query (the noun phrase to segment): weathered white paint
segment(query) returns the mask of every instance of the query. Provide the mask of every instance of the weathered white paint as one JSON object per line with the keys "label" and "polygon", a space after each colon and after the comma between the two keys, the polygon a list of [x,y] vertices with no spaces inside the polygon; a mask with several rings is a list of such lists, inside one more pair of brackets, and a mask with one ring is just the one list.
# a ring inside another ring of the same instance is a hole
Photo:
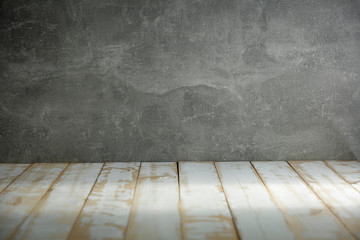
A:
{"label": "weathered white paint", "polygon": [[50,239],[54,240],[59,239],[66,239],[97,177],[103,164],[101,163],[87,163],[79,164],[75,163],[69,165],[44,198],[39,203],[35,209],[20,227],[16,233],[13,239]]}
{"label": "weathered white paint", "polygon": [[284,239],[288,240],[295,239],[294,235],[287,225],[284,217],[275,203],[273,202],[269,193],[259,178],[249,162],[217,162],[216,165],[222,184],[226,196],[234,218],[237,228],[242,240],[275,240]]}
{"label": "weathered white paint", "polygon": [[353,188],[344,180],[339,176],[323,162],[319,161],[291,161],[290,163],[299,174],[309,185],[312,189],[332,211],[356,237],[360,239],[360,193]]}
{"label": "weathered white paint", "polygon": [[28,168],[30,164],[0,164],[0,192],[4,190],[7,186],[27,168]]}
{"label": "weathered white paint", "polygon": [[353,239],[350,234],[322,202],[302,180],[298,174],[289,166],[287,162],[272,161],[270,162],[253,162],[253,164],[266,186],[270,191],[275,201],[282,211],[290,227],[295,234],[297,239]]}
{"label": "weathered white paint", "polygon": [[47,164],[34,164],[24,172],[9,186],[0,194],[0,239],[6,239],[14,232],[18,225],[22,222],[35,206],[67,165],[62,163],[56,164],[51,163]]}
{"label": "weathered white paint", "polygon": [[360,192],[360,162],[358,161],[326,161],[327,164],[335,171],[339,174],[349,183],[356,189]]}
{"label": "weathered white paint", "polygon": [[74,226],[68,239],[124,239],[125,230],[128,222],[129,217],[140,164],[139,162],[135,162],[131,163],[127,162],[117,163],[106,163],[102,170],[98,179],[92,191],[87,200],[79,218]]}
{"label": "weathered white paint", "polygon": [[180,171],[179,175],[180,179],[180,190],[182,213],[184,239],[228,239],[238,239],[234,224],[233,223],[230,211],[227,205],[226,199],[214,165],[212,162],[180,162],[179,165]]}
{"label": "weathered white paint", "polygon": [[[103,164],[71,164],[50,188],[67,164],[35,164],[22,173],[15,181],[0,193],[0,240],[14,235],[14,239],[66,239],[72,227],[70,239],[102,239],[109,238],[122,239],[124,231],[128,233],[126,239],[181,239],[179,192],[176,170],[176,163],[144,163],[130,219],[131,223],[126,231],[126,223],[128,216],[129,206],[122,208],[126,203],[130,205],[134,184],[135,172],[140,163],[134,163],[134,169],[127,171],[121,166],[128,163],[107,163],[85,205],[83,204]],[[291,239],[291,235],[287,237],[280,237],[284,232],[288,232],[286,225],[282,227],[283,223],[271,200],[279,206],[289,226],[298,239],[353,239],[340,222],[286,162],[253,162],[271,193],[271,198],[266,192],[248,163],[236,163],[216,163],[240,234],[245,239],[276,239]],[[212,163],[182,162],[181,186],[184,230],[184,239],[236,239],[236,234],[221,186]],[[300,164],[309,179],[307,180],[314,190],[318,187],[320,191],[335,192],[325,197],[318,193],[332,210],[345,211],[358,217],[359,200],[346,193],[350,186],[339,176],[328,168],[324,173],[324,165],[316,166],[295,162]],[[339,172],[350,183],[356,182],[359,176],[356,169],[358,162],[342,162]],[[351,218],[348,224],[358,224],[358,219]],[[327,163],[335,169],[335,164]],[[352,194],[359,193],[353,189]],[[0,164],[0,171],[4,171]],[[339,179],[343,181],[340,185]],[[83,211],[79,214],[84,205]]]}
{"label": "weathered white paint", "polygon": [[126,233],[126,239],[137,240],[169,240],[167,239],[177,240],[181,240],[181,229],[179,205],[179,195],[177,169],[175,162],[149,162],[145,163],[142,163],[136,188],[128,229]]}

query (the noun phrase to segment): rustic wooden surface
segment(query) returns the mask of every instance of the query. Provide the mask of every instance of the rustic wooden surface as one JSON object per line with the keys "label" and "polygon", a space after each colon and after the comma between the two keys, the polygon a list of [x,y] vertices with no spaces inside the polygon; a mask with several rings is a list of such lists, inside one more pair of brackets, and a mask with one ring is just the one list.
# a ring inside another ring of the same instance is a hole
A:
{"label": "rustic wooden surface", "polygon": [[360,192],[360,161],[326,161],[327,165],[331,168],[342,177],[349,183],[357,190]]}
{"label": "rustic wooden surface", "polygon": [[358,238],[360,238],[360,196],[358,191],[357,191],[337,174],[322,162],[310,162],[298,161],[300,162],[291,161],[290,163],[303,179],[308,183],[311,188],[323,201],[331,210],[344,224],[347,229]]}
{"label": "rustic wooden surface", "polygon": [[[216,164],[225,193],[229,203],[229,206],[233,214],[234,220],[243,240],[284,239],[295,239],[295,236],[287,225],[284,217],[264,185],[249,162],[220,162]],[[281,228],[281,232],[277,230]]]}
{"label": "rustic wooden surface", "polygon": [[27,168],[31,165],[29,164],[0,164],[0,192],[1,192],[13,181]]}
{"label": "rustic wooden surface", "polygon": [[69,238],[67,239],[104,239],[108,238],[115,239],[123,239],[125,235],[125,231],[130,213],[131,206],[138,175],[140,163],[106,163],[87,201],[86,202],[78,220],[74,226]]}
{"label": "rustic wooden surface", "polygon": [[176,163],[174,162],[148,162],[146,163],[142,163],[137,184],[133,203],[131,216],[129,222],[126,239],[137,240],[149,239],[154,240],[166,240],[170,238],[176,240],[181,240],[181,230],[179,206],[179,198],[178,177]]}
{"label": "rustic wooden surface", "polygon": [[282,210],[290,226],[297,238],[302,239],[352,239],[350,235],[343,226],[336,218],[327,207],[292,168],[285,162],[252,162],[255,168],[269,190],[280,209]]}
{"label": "rustic wooden surface", "polygon": [[32,212],[18,229],[15,235],[14,239],[66,239],[70,230],[74,223],[96,179],[103,164],[97,163],[88,163],[84,164],[70,164],[60,177],[40,201]]}
{"label": "rustic wooden surface", "polygon": [[34,164],[24,172],[4,191],[0,194],[0,238],[5,239],[11,236],[11,234],[15,231],[17,226],[30,214],[32,210],[67,165],[68,164],[59,164],[52,163],[48,164]]}
{"label": "rustic wooden surface", "polygon": [[179,168],[180,182],[180,192],[182,208],[183,224],[184,239],[229,239],[238,239],[237,235],[221,184],[218,177],[214,164],[211,162],[180,162]]}
{"label": "rustic wooden surface", "polygon": [[281,240],[302,239],[360,239],[360,192],[358,186],[360,179],[360,165],[358,161],[275,161],[259,162],[180,162],[133,162],[69,164],[64,163],[52,164],[0,164],[0,239],[125,239],[129,240],[142,239],[170,240],[205,239]]}

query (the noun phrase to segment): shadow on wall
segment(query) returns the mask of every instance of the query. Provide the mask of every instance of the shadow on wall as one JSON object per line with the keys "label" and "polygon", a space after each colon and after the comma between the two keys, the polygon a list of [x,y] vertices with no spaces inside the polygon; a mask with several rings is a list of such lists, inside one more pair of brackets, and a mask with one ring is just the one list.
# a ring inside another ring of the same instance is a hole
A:
{"label": "shadow on wall", "polygon": [[170,1],[150,0],[100,1],[91,0],[39,1],[5,0],[1,2],[0,37],[0,153],[2,162],[65,161],[148,161],[219,160],[360,159],[360,67],[360,2],[351,0],[312,1],[308,0],[226,1],[215,0],[205,1],[176,0]]}

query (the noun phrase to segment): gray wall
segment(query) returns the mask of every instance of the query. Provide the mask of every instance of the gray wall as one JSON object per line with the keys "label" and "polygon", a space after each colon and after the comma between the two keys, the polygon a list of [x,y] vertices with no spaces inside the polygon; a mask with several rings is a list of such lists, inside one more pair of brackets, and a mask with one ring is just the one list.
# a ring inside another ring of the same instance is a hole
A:
{"label": "gray wall", "polygon": [[360,0],[100,0],[1,0],[0,37],[0,162],[114,161],[244,160],[337,159],[360,159]]}

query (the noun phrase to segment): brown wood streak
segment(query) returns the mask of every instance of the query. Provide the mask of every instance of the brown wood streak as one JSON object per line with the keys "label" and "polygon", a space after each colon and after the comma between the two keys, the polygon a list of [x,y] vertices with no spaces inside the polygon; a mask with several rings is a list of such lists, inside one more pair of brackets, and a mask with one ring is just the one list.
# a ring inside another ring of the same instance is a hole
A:
{"label": "brown wood streak", "polygon": [[138,204],[137,199],[138,192],[137,194],[137,189],[139,185],[140,179],[140,173],[142,165],[142,163],[140,163],[137,173],[135,186],[134,189],[134,194],[130,204],[131,204],[129,217],[127,223],[126,227],[125,225],[124,235],[124,239],[127,239],[129,227],[130,223],[133,222],[133,217],[135,214],[137,207],[136,207]]}
{"label": "brown wood streak", "polygon": [[231,208],[230,207],[228,200],[223,188],[223,184],[221,179],[220,176],[219,171],[215,163],[213,161],[213,165],[215,169],[218,179],[218,180],[220,183],[220,185],[217,185],[217,187],[220,193],[221,193],[224,195],[226,202],[228,208],[231,216],[231,219],[230,219],[227,217],[223,216],[219,216],[221,220],[221,217],[223,221],[228,221],[230,220],[229,224],[232,225],[232,228],[234,232],[238,239],[241,239],[241,235],[240,230],[236,227],[234,215]]}
{"label": "brown wood streak", "polygon": [[[331,213],[307,184],[301,177],[289,164],[282,162],[269,163],[267,162],[253,162],[253,166],[269,191],[273,195],[275,202],[283,213],[290,227],[294,233],[297,239],[328,239],[328,237],[322,235],[322,231],[326,230],[326,226],[320,225],[316,227],[316,221],[327,220],[330,227],[331,234],[337,237],[334,239],[352,239],[350,235],[343,226]],[[304,209],[299,213],[291,207],[291,203],[286,199],[292,195],[298,202],[294,204],[304,204]],[[300,193],[308,194],[309,198],[309,206],[305,205],[307,200],[304,195]],[[312,237],[303,235],[311,233]],[[275,185],[280,184],[280,189]],[[298,183],[302,185],[297,187],[296,187]],[[311,222],[314,226],[308,224]],[[273,164],[270,168],[266,168]],[[276,166],[277,163],[280,166]]]}
{"label": "brown wood streak", "polygon": [[176,169],[176,171],[178,179],[178,197],[179,195],[178,204],[178,208],[180,215],[180,235],[181,233],[180,238],[182,240],[184,240],[184,226],[183,222],[184,216],[181,202],[180,191],[180,181],[179,166],[179,162],[177,162]]}
{"label": "brown wood streak", "polygon": [[21,173],[14,177],[4,188],[0,190],[0,194],[4,191],[14,182],[26,171],[34,164],[28,164],[28,166],[23,169]]}
{"label": "brown wood streak", "polygon": [[[360,226],[358,218],[354,218],[353,215],[350,219],[342,218],[337,211],[336,207],[334,207],[327,197],[318,192],[312,185],[317,183],[317,181],[311,174],[307,173],[305,169],[300,165],[303,163],[309,163],[312,161],[290,161],[289,164],[293,171],[297,173],[298,175],[306,185],[317,197],[327,208],[338,224],[345,228],[355,239],[359,239],[354,231],[358,226]],[[337,233],[338,235],[337,239],[346,239],[341,237],[340,238],[340,233]],[[319,187],[325,192],[327,192],[325,188]],[[337,173],[329,167],[330,170],[337,174]],[[322,161],[327,168],[328,166]],[[331,179],[327,179],[332,183]],[[350,187],[352,185],[347,183]],[[330,194],[327,196],[331,198]],[[332,200],[335,201],[335,199]]]}
{"label": "brown wood streak", "polygon": [[[38,209],[41,204],[52,190],[54,185],[57,183],[68,167],[70,163],[66,163],[66,165],[60,173],[52,183],[49,187],[47,191],[46,191],[35,205],[27,215],[15,229],[9,237],[8,239],[13,239],[14,237],[17,233],[20,227],[29,216]],[[33,167],[35,164],[30,165]],[[25,170],[29,171],[28,170],[30,167]],[[48,163],[46,164],[50,164],[52,163]],[[23,174],[25,172],[24,170]],[[53,164],[55,164],[54,162]]]}
{"label": "brown wood streak", "polygon": [[[199,170],[203,170],[201,165],[203,164],[205,170],[205,167],[210,181],[216,181],[217,183],[209,191],[215,190],[214,194],[221,194],[224,198],[223,200],[218,196],[216,199],[219,201],[224,201],[223,207],[225,207],[229,212],[229,217],[222,215],[215,215],[197,216],[191,214],[191,208],[186,209],[182,208],[182,217],[183,231],[184,239],[192,239],[192,232],[194,229],[193,223],[215,223],[219,229],[221,224],[225,222],[228,223],[222,226],[222,230],[218,231],[219,230],[210,229],[206,232],[202,232],[202,236],[207,239],[218,240],[224,239],[229,240],[238,239],[239,237],[238,233],[234,224],[232,216],[219,178],[215,166],[213,162],[197,162],[194,164],[199,164]],[[183,171],[184,176],[180,182],[180,189],[183,185],[185,187],[192,184],[198,184],[195,182],[189,182],[189,177],[196,177],[191,173],[187,173],[183,166]],[[180,166],[188,164],[192,164],[187,162],[182,162]],[[205,211],[210,211],[210,209],[202,209]],[[203,184],[211,184],[206,182]],[[185,198],[185,196],[181,196],[181,198]],[[178,177],[181,178],[181,173]],[[221,211],[225,211],[223,208]],[[185,190],[185,192],[190,193]],[[195,194],[197,192],[192,192]]]}
{"label": "brown wood streak", "polygon": [[[105,222],[103,217],[104,222],[99,222],[96,224],[87,221],[89,218],[93,219],[95,214],[99,217],[103,216],[118,216],[119,212],[116,212],[117,210],[121,212],[123,211],[124,204],[130,208],[132,202],[133,196],[127,196],[135,187],[140,165],[125,162],[123,163],[107,163],[105,164],[96,181],[87,201],[84,205],[82,210],[71,232],[68,239],[91,239],[95,237],[91,235],[91,229],[98,231],[104,231],[101,236],[101,239],[124,239],[120,236],[114,237],[107,236],[105,231],[106,227],[111,227],[120,230],[124,235],[127,226],[127,222],[124,223],[122,219],[117,218],[118,222]],[[113,184],[115,184],[115,189],[111,188],[114,192],[106,197],[106,193]],[[130,179],[126,178],[124,173],[131,173]],[[101,209],[102,204],[106,204],[107,208]],[[109,206],[115,208],[110,212]],[[119,167],[127,164],[132,164],[125,167]],[[129,199],[125,199],[124,197],[130,197]],[[85,221],[81,221],[84,219],[88,219]],[[100,237],[98,234],[96,238]],[[106,203],[105,201],[111,201]]]}
{"label": "brown wood streak", "polygon": [[[73,224],[66,239],[69,239],[72,234],[73,234],[75,226],[80,225],[79,220],[84,207],[90,195],[93,191],[99,177],[104,168],[105,164],[106,163],[104,163],[100,170],[96,179],[94,182],[92,187],[81,208],[76,219]],[[79,236],[76,236],[76,238],[81,239],[79,238],[84,239],[90,239],[89,230],[89,226],[90,228],[91,224],[85,224],[85,226],[80,228],[83,230],[81,231],[83,235]]]}
{"label": "brown wood streak", "polygon": [[[226,195],[224,189],[216,164],[212,163],[220,184],[213,184],[212,192],[217,192],[224,195],[226,201],[226,205],[230,212],[230,218],[225,215],[217,215],[215,210],[214,215],[198,216],[191,214],[185,215],[180,195],[183,185],[192,184],[191,178],[180,179],[179,169],[174,165],[168,168],[173,170],[178,178],[177,187],[179,199],[177,206],[180,217],[180,240],[191,239],[186,237],[193,230],[191,224],[194,223],[205,223],[226,222],[225,226],[233,226],[230,230],[224,227],[224,231],[209,231],[206,236],[206,239],[217,240],[232,240],[236,237],[240,240],[240,229],[236,228],[235,220]],[[119,189],[115,197],[116,199],[127,190],[134,190],[133,197],[124,200],[125,204],[130,208],[130,213],[126,225],[121,225],[116,222],[107,223],[105,225],[117,228],[124,232],[124,239],[131,239],[129,232],[129,226],[133,225],[142,226],[134,222],[140,206],[140,191],[144,184],[150,182],[160,187],[163,180],[175,177],[170,172],[160,171],[161,167],[154,165],[149,166],[148,170],[145,175],[140,176],[141,163],[138,168],[130,174],[135,180],[127,183],[123,180],[119,180],[119,183],[123,183],[123,189]],[[309,215],[319,217],[331,215],[338,224],[350,231],[349,225],[354,232],[354,226],[357,226],[359,219],[354,217],[350,218],[345,222],[341,218],[332,204],[324,200],[324,196],[318,193],[311,184],[317,181],[313,176],[306,171],[305,164],[303,170],[301,163],[310,161],[300,161],[294,162],[290,161],[288,165],[290,170],[296,174],[300,181],[304,183],[304,193],[307,187],[326,208],[309,208]],[[85,206],[96,206],[100,200],[97,198],[90,200],[90,196],[101,196],[101,192],[109,181],[107,177],[113,168],[104,163],[92,186],[90,191],[85,199],[67,236],[67,239],[92,239],[90,228],[94,226],[92,222],[81,222],[81,218],[83,214]],[[306,227],[305,222],[291,213],[287,212],[288,205],[283,203],[274,196],[263,177],[258,172],[254,165],[250,163],[253,170],[270,195],[271,198],[284,216],[286,222],[294,233],[297,239],[304,239],[302,233]],[[13,238],[19,230],[19,228],[30,215],[38,216],[38,211],[54,187],[59,181],[70,164],[67,164],[53,181],[28,214],[15,229],[11,234],[9,239]],[[304,199],[304,197],[301,192],[294,189],[284,176],[280,174],[282,184],[288,185],[284,190],[291,192],[291,195]],[[16,177],[0,194],[0,196],[7,193],[9,189],[16,180],[29,170],[35,164],[31,164]],[[12,206],[23,206],[25,199],[23,196],[13,197]],[[323,163],[350,186],[351,184],[342,174],[338,172],[324,161]],[[335,239],[351,239],[340,232],[332,231]],[[56,220],[60,222],[67,221],[66,210],[63,215]],[[43,180],[43,176],[33,178],[33,185]],[[122,171],[131,172],[131,168],[120,168]],[[334,177],[328,177],[327,181],[333,181]],[[100,176],[106,177],[100,181]],[[121,238],[108,238],[107,239],[119,239]],[[351,236],[356,237],[353,232]],[[207,184],[206,181],[200,184]],[[188,225],[187,229],[184,225]]]}
{"label": "brown wood streak", "polygon": [[[53,184],[51,188],[36,206],[32,212],[19,228],[15,236],[16,237],[21,239],[28,238],[34,238],[41,235],[45,238],[66,239],[79,213],[90,190],[93,185],[102,165],[99,163],[88,163],[84,166],[78,163],[73,163],[68,165],[66,169],[59,176]],[[46,228],[53,228],[53,231],[47,231]],[[56,202],[59,200],[57,199],[64,199],[63,201]],[[60,210],[65,207],[67,211]],[[66,199],[71,199],[71,204]],[[59,228],[53,226],[57,224]],[[68,229],[61,231],[62,228]]]}
{"label": "brown wood streak", "polygon": [[[358,169],[357,168],[356,175],[357,173],[359,177],[358,179],[354,181],[349,180],[346,175],[348,173],[346,172],[340,172],[335,168],[337,167],[333,167],[332,164],[329,163],[333,161],[322,161],[331,169],[340,177],[345,181],[351,185],[355,190],[360,192],[360,180],[357,180],[360,179],[360,170]],[[347,161],[343,162],[342,161],[340,165],[346,165]],[[350,173],[353,174],[353,173],[354,172]]]}
{"label": "brown wood streak", "polygon": [[[164,233],[171,234],[173,239],[181,239],[180,218],[180,214],[178,210],[178,199],[176,204],[174,201],[178,196],[178,185],[176,164],[172,162],[154,162],[152,163],[142,163],[139,174],[129,220],[126,232],[126,239],[164,239],[164,234],[159,230],[163,228],[165,223],[169,225],[163,229]],[[152,221],[152,217],[153,211],[161,211],[154,221]],[[168,197],[173,200],[167,202]]]}

